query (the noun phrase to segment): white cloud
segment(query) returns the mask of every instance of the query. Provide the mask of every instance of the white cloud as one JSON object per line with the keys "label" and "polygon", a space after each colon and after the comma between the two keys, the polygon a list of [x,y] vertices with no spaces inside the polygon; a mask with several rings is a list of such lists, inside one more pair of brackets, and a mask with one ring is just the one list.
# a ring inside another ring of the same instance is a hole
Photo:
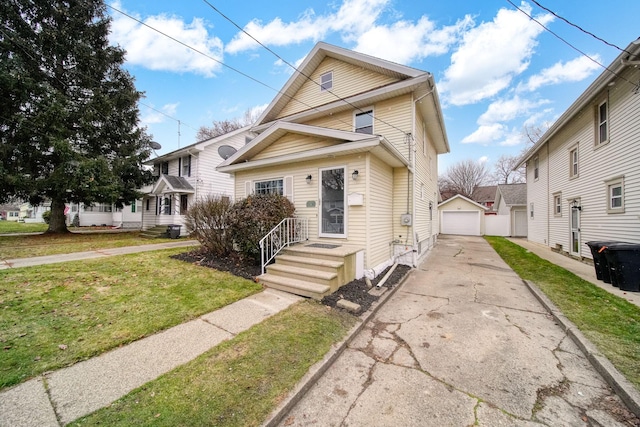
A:
{"label": "white cloud", "polygon": [[[510,85],[514,77],[526,70],[537,43],[536,39],[544,29],[518,10],[500,9],[493,21],[480,24],[466,33],[458,50],[452,54],[450,67],[445,71],[445,78],[439,86],[449,103],[456,105],[472,104],[495,95]],[[548,14],[535,17],[540,23],[547,24],[552,20],[552,16]],[[531,6],[523,2],[521,8],[530,14]]]}
{"label": "white cloud", "polygon": [[482,156],[478,159],[478,163],[481,164],[485,164],[489,161],[489,157],[487,156]]}
{"label": "white cloud", "polygon": [[464,144],[471,143],[488,144],[502,138],[505,133],[505,129],[504,125],[497,123],[489,125],[481,125],[476,131],[469,135],[464,138],[461,142]]}
{"label": "white cloud", "polygon": [[448,52],[452,44],[458,41],[461,33],[474,23],[468,14],[464,19],[460,20],[451,26],[447,26],[437,29],[434,22],[423,16],[415,23],[403,20],[395,22],[391,25],[381,25],[372,27],[360,35],[357,39],[357,44],[354,50],[404,64],[430,56],[443,54]]}
{"label": "white cloud", "polygon": [[517,131],[512,129],[505,135],[499,143],[500,146],[506,146],[508,147],[520,145],[524,139],[522,132]]}
{"label": "white cloud", "polygon": [[153,109],[141,106],[148,109],[144,113],[140,118],[141,123],[145,125],[149,125],[154,124],[161,123],[167,120],[169,118],[166,116],[175,116],[179,103],[174,103],[170,104],[167,104],[159,109]]}
{"label": "white cloud", "polygon": [[[126,59],[128,63],[141,66],[153,70],[196,73],[208,77],[213,76],[215,72],[221,68],[221,64],[211,59],[211,57],[221,62],[223,58],[223,44],[219,38],[209,36],[205,23],[202,19],[194,18],[191,23],[186,23],[178,16],[158,15],[145,18],[126,12],[151,27],[159,29],[165,34],[188,45],[210,57],[209,58],[149,28],[118,12],[113,11],[113,21],[111,27],[110,41],[123,47],[127,52]],[[123,10],[122,6],[117,2],[112,5],[119,10]]]}
{"label": "white cloud", "polygon": [[[331,32],[338,32],[345,42],[355,42],[354,50],[400,63],[407,63],[433,55],[440,55],[449,51],[451,45],[457,42],[463,33],[474,23],[469,15],[452,25],[439,28],[426,16],[422,16],[416,21],[400,19],[391,24],[385,25],[377,24],[391,0],[344,0],[336,12],[317,16],[312,9],[308,9],[295,21],[285,22],[279,17],[267,23],[255,19],[245,25],[244,30],[265,45],[282,46],[323,39]],[[233,54],[259,48],[259,44],[243,33],[238,33],[225,47],[226,51]]]}
{"label": "white cloud", "polygon": [[[533,91],[543,86],[555,84],[559,84],[565,82],[573,82],[580,81],[588,77],[595,71],[601,67],[586,56],[581,56],[564,63],[561,61],[548,68],[544,69],[538,74],[530,77],[526,84],[518,88],[521,90],[525,89],[529,91]],[[589,56],[598,62],[603,62],[598,54],[594,54]]]}
{"label": "white cloud", "polygon": [[500,122],[506,122],[525,115],[529,115],[531,110],[545,104],[549,103],[551,101],[543,100],[533,101],[516,96],[510,99],[498,100],[490,104],[486,112],[481,115],[478,119],[478,124],[485,125]]}

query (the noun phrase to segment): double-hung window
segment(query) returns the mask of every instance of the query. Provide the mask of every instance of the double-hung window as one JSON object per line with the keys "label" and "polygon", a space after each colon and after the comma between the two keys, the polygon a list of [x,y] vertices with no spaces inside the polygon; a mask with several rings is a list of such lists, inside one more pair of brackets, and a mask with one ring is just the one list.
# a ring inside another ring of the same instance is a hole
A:
{"label": "double-hung window", "polygon": [[598,105],[597,114],[597,144],[603,144],[608,142],[609,136],[609,128],[608,124],[609,120],[608,115],[608,102],[604,101]]}
{"label": "double-hung window", "polygon": [[325,73],[320,76],[320,87],[321,91],[325,91],[330,90],[333,88],[333,73],[334,72],[330,71],[326,73]]}
{"label": "double-hung window", "polygon": [[179,159],[179,172],[180,176],[185,177],[190,177],[191,175],[191,156],[186,156]]}
{"label": "double-hung window", "polygon": [[373,134],[373,122],[374,118],[373,113],[373,109],[368,109],[355,113],[355,132],[360,133],[369,134]]}
{"label": "double-hung window", "polygon": [[563,216],[562,215],[562,197],[561,193],[557,193],[555,194],[554,195],[554,216],[559,217]]}
{"label": "double-hung window", "polygon": [[537,180],[539,177],[539,158],[536,156],[534,159],[534,180]]}
{"label": "double-hung window", "polygon": [[577,146],[570,150],[570,175],[569,173],[570,178],[574,178],[578,176],[579,171],[578,164],[578,148]]}
{"label": "double-hung window", "polygon": [[607,213],[624,213],[625,209],[624,196],[624,177],[619,177],[606,181],[607,193]]}

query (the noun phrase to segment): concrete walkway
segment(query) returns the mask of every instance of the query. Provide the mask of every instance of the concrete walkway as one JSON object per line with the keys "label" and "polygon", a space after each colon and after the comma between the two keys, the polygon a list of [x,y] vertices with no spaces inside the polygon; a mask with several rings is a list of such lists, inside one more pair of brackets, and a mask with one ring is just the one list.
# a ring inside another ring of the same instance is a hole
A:
{"label": "concrete walkway", "polygon": [[523,426],[619,426],[638,425],[639,421],[625,406],[575,343],[570,332],[563,328],[523,282],[482,238],[459,236],[441,236],[437,245],[425,261],[366,323],[363,329],[344,345],[344,349],[307,393],[297,393],[283,408],[266,425],[297,426]]}
{"label": "concrete walkway", "polygon": [[90,251],[51,255],[27,258],[0,260],[0,269],[16,268],[49,264],[98,258],[112,256],[174,248],[181,247],[196,246],[200,244],[197,240],[177,240],[172,242],[115,248],[101,249]]}
{"label": "concrete walkway", "polygon": [[599,287],[632,303],[640,307],[640,292],[630,292],[622,291],[618,288],[597,279],[594,266],[585,263],[553,251],[549,247],[528,241],[524,238],[509,238],[510,241],[519,245],[540,257],[549,261],[573,273],[579,277],[594,284]]}
{"label": "concrete walkway", "polygon": [[217,345],[297,302],[303,298],[274,290],[266,290],[260,293],[241,300],[189,322],[64,369],[48,373],[0,393],[0,427],[59,427],[108,405],[136,388],[193,359]]}

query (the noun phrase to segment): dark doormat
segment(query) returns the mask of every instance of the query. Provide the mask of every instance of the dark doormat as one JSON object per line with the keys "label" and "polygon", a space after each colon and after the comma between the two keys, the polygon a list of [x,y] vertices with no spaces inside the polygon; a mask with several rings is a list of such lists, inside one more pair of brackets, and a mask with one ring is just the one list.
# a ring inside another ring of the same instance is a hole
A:
{"label": "dark doormat", "polygon": [[342,245],[328,244],[318,243],[315,243],[306,245],[304,246],[308,247],[317,248],[330,249],[334,249],[339,247]]}

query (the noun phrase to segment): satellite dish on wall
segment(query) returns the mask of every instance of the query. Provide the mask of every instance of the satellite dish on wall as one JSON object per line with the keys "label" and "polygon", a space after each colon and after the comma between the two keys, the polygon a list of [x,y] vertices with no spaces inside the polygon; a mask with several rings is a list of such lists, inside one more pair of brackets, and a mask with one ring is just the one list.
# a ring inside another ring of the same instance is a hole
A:
{"label": "satellite dish on wall", "polygon": [[162,148],[160,144],[158,142],[154,141],[150,141],[150,147],[155,150],[158,150]]}
{"label": "satellite dish on wall", "polygon": [[225,159],[226,160],[238,151],[234,147],[227,145],[223,145],[218,148],[218,152],[221,158]]}

